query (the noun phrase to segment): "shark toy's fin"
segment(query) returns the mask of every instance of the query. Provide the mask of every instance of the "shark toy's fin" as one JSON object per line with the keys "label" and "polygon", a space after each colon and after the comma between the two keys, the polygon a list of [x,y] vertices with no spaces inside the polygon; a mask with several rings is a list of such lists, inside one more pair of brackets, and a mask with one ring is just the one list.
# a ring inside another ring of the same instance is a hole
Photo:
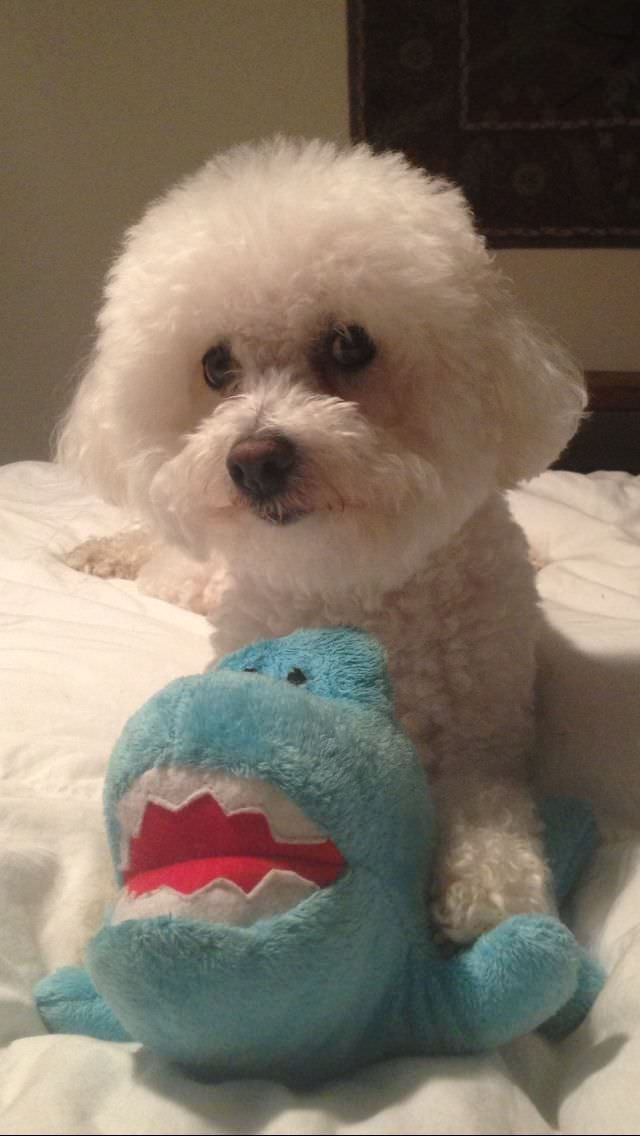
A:
{"label": "shark toy's fin", "polygon": [[78,1034],[111,1041],[127,1041],[131,1040],[107,1004],[97,992],[87,971],[79,967],[64,967],[41,980],[35,988],[35,999],[40,1014],[50,1032]]}

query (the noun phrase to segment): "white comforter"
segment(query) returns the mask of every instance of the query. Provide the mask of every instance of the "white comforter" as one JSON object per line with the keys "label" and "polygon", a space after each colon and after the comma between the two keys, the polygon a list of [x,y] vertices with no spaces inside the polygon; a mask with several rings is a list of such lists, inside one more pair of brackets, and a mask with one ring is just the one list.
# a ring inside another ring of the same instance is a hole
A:
{"label": "white comforter", "polygon": [[191,1082],[139,1047],[46,1034],[32,1003],[33,982],[59,965],[80,960],[87,927],[98,925],[109,881],[100,805],[101,780],[108,753],[125,719],[146,697],[174,676],[200,670],[209,656],[204,619],[139,594],[133,583],[100,580],[73,573],[61,564],[57,555],[83,537],[117,527],[118,513],[84,494],[52,465],[27,463],[0,469],[0,707],[0,1123],[2,1133],[573,1133],[635,1133],[640,1131],[640,480],[623,474],[576,475],[550,472],[513,495],[513,507],[543,563],[538,579],[547,619],[542,652],[539,708],[544,775],[549,785],[591,796],[603,819],[604,841],[592,872],[581,888],[572,925],[611,970],[607,985],[585,1026],[559,1047],[532,1035],[495,1054],[477,1058],[395,1060],[314,1092],[294,1094],[273,1083],[250,1082],[205,1086]]}

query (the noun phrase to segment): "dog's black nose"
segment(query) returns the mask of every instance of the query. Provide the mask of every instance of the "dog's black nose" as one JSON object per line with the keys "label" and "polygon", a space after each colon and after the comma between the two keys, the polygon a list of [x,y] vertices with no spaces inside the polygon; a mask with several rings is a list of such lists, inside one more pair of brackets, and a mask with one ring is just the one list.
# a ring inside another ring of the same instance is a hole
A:
{"label": "dog's black nose", "polygon": [[232,481],[241,492],[257,501],[264,501],[281,493],[285,490],[296,463],[297,453],[293,443],[281,435],[269,435],[262,437],[255,437],[244,439],[235,443],[229,452],[227,459],[227,468]]}

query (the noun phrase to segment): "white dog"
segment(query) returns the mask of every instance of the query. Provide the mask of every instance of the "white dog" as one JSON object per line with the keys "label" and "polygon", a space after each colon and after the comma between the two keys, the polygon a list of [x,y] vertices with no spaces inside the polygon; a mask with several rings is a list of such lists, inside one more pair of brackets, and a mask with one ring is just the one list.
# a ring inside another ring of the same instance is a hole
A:
{"label": "white dog", "polygon": [[585,402],[581,377],[565,354],[519,316],[457,189],[412,167],[399,155],[277,139],[257,147],[241,147],[211,161],[156,202],[129,234],[107,281],[95,354],[60,433],[60,458],[82,472],[104,495],[129,507],[147,527],[81,546],[68,562],[99,574],[138,575],[146,590],[209,614],[215,654],[302,626],[354,624],[374,631],[386,644],[400,717],[424,756],[436,793],[443,831],[435,915],[452,940],[465,941],[513,913],[550,907],[536,815],[528,789],[537,600],[524,540],[509,514],[503,491],[546,468],[573,434]]}

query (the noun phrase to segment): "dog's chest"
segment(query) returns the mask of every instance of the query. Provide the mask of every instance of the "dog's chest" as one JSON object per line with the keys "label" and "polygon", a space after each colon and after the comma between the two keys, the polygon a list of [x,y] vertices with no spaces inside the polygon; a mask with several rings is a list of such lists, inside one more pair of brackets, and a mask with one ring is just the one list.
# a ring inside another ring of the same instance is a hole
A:
{"label": "dog's chest", "polygon": [[457,728],[452,729],[458,706],[462,706],[473,686],[474,660],[476,653],[476,626],[466,618],[466,610],[470,597],[460,576],[460,565],[453,563],[445,575],[438,564],[432,565],[412,581],[411,585],[386,597],[384,606],[375,612],[363,612],[359,624],[380,638],[386,649],[398,717],[421,753],[426,766],[432,770],[439,765]]}
{"label": "dog's chest", "polygon": [[411,587],[385,596],[383,603],[376,607],[347,601],[304,606],[293,611],[287,605],[270,602],[267,616],[254,609],[254,599],[236,597],[233,609],[219,612],[213,638],[216,657],[258,638],[285,635],[301,627],[354,625],[361,627],[377,636],[385,646],[398,716],[430,769],[439,762],[455,706],[462,703],[472,682],[474,648],[472,627],[467,625],[456,589],[443,588],[441,579],[429,572],[412,582]]}
{"label": "dog's chest", "polygon": [[454,764],[461,755],[476,751],[478,757],[522,747],[522,736],[528,716],[533,676],[533,642],[535,615],[535,593],[522,535],[508,518],[504,503],[471,520],[446,548],[435,554],[402,588],[375,598],[357,596],[323,597],[322,602],[294,595],[269,594],[234,584],[214,617],[213,645],[216,657],[260,638],[285,635],[301,627],[355,625],[376,634],[386,648],[398,716],[431,771]]}

